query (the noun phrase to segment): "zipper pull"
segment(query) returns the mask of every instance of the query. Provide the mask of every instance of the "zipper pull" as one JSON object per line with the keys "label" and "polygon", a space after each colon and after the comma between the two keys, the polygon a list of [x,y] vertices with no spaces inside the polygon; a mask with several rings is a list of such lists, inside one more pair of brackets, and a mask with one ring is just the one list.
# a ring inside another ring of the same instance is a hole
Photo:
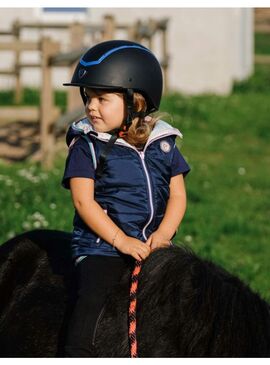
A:
{"label": "zipper pull", "polygon": [[139,151],[139,153],[142,159],[144,160],[145,155],[143,151]]}

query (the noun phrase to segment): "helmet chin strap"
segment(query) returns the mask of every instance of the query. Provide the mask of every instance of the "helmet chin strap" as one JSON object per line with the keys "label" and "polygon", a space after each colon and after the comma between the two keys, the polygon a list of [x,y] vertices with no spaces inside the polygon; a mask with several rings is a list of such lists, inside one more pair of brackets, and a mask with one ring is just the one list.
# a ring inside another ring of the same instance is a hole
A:
{"label": "helmet chin strap", "polygon": [[127,89],[126,92],[126,97],[127,113],[127,117],[124,126],[126,126],[127,131],[128,130],[131,124],[134,117],[134,93],[133,89]]}
{"label": "helmet chin strap", "polygon": [[84,91],[84,87],[80,87],[80,94],[82,98],[84,105],[86,105],[87,99]]}

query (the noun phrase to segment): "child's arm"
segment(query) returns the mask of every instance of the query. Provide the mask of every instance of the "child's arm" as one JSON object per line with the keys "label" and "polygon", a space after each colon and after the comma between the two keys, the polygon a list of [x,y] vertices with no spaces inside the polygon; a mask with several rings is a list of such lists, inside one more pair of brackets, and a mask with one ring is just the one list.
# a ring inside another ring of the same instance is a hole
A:
{"label": "child's arm", "polygon": [[151,234],[146,243],[151,246],[151,250],[160,246],[169,245],[170,241],[177,229],[180,224],[185,213],[186,207],[186,194],[184,180],[183,175],[179,174],[171,178],[170,185],[170,195],[168,200],[166,209],[164,217],[157,230]]}
{"label": "child's arm", "polygon": [[94,179],[75,177],[70,179],[70,186],[73,203],[78,213],[84,222],[100,237],[107,242],[115,246],[121,252],[132,256],[137,260],[144,259],[149,255],[150,251],[149,246],[137,239],[126,235],[110,218],[104,211],[100,205],[94,200]]}

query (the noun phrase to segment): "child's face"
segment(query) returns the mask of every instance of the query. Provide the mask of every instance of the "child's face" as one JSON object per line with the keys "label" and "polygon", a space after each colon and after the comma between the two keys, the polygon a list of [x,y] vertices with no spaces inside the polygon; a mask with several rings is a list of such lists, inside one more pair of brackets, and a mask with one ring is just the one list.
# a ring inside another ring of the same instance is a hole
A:
{"label": "child's face", "polygon": [[115,93],[104,90],[90,89],[86,88],[85,93],[87,97],[86,110],[86,114],[94,128],[98,132],[107,132],[114,129],[119,128],[122,124],[125,114],[125,107],[123,95],[119,93]]}

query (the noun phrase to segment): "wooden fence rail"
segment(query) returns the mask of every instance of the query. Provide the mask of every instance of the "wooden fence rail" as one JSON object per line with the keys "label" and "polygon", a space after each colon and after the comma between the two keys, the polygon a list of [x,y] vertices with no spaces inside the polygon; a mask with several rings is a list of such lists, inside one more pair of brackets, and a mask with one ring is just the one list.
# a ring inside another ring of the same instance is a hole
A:
{"label": "wooden fence rail", "polygon": [[[15,76],[15,103],[20,104],[22,97],[21,70],[24,68],[40,68],[42,77],[41,88],[41,97],[39,110],[40,130],[40,160],[44,166],[49,168],[52,164],[54,155],[55,134],[64,128],[74,120],[82,116],[84,112],[81,103],[81,98],[78,92],[77,88],[68,88],[68,94],[67,111],[64,115],[60,115],[59,109],[55,106],[53,97],[54,93],[52,74],[53,67],[67,67],[69,70],[70,78],[81,55],[85,52],[87,48],[84,42],[84,35],[91,35],[92,45],[103,40],[108,40],[117,38],[117,30],[125,30],[128,39],[140,42],[152,49],[153,45],[153,39],[157,33],[161,33],[161,43],[160,47],[162,56],[160,62],[163,68],[165,89],[165,92],[168,87],[167,72],[169,63],[168,60],[166,32],[167,30],[168,19],[155,20],[151,19],[143,22],[139,21],[133,24],[117,24],[113,16],[107,15],[103,18],[103,23],[98,25],[86,25],[78,23],[67,24],[50,23],[24,22],[15,21],[10,31],[0,31],[0,36],[13,36],[12,41],[0,42],[0,51],[12,51],[15,55],[15,61],[13,65],[10,69],[4,69],[0,70],[0,74],[11,75]],[[36,42],[21,40],[22,29],[64,29],[69,32],[70,48],[70,52],[61,52],[60,43],[47,37],[41,36],[40,40]],[[40,55],[40,62],[21,62],[21,53],[25,51],[37,51]]]}

